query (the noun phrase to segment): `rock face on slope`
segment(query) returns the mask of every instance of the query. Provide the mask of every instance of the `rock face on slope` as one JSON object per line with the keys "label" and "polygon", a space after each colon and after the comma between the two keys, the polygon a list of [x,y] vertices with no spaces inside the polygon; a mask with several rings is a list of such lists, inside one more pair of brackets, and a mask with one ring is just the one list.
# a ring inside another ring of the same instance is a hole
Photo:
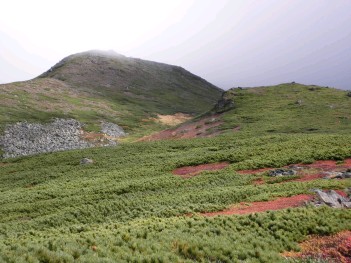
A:
{"label": "rock face on slope", "polygon": [[221,99],[219,99],[214,108],[214,111],[217,113],[221,113],[225,112],[234,108],[234,101],[225,94],[227,93],[223,93]]}

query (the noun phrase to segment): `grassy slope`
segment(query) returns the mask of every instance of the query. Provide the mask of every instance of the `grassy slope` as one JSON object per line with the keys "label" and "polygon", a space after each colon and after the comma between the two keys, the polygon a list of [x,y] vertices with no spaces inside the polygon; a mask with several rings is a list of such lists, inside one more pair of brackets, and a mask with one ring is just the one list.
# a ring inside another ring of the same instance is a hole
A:
{"label": "grassy slope", "polygon": [[86,52],[67,57],[50,70],[34,80],[0,85],[1,114],[0,121],[0,130],[5,124],[20,120],[37,121],[48,121],[53,117],[73,117],[88,124],[87,130],[97,130],[99,121],[104,120],[111,121],[121,125],[129,132],[133,133],[137,132],[146,133],[150,130],[158,130],[166,127],[150,119],[158,114],[172,114],[180,112],[196,115],[210,108],[216,101],[221,94],[221,90],[202,79],[179,67],[137,59],[128,58],[120,55],[98,52]]}
{"label": "grassy slope", "polygon": [[298,84],[283,84],[275,86],[244,89],[232,89],[226,92],[226,96],[233,99],[235,104],[235,108],[223,114],[222,118],[224,123],[220,128],[224,130],[240,126],[242,133],[256,134],[277,133],[313,133],[328,132],[348,133],[351,129],[351,98],[346,96],[347,92],[335,89],[315,86],[309,86]]}

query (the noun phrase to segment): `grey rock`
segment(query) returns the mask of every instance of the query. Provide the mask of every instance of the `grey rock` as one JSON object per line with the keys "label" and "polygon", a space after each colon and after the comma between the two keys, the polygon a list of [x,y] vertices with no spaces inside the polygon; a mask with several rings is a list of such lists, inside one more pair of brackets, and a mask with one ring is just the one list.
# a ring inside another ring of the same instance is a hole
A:
{"label": "grey rock", "polygon": [[108,122],[102,122],[101,125],[101,132],[109,136],[116,137],[121,137],[126,135],[122,127],[121,127],[116,124]]}
{"label": "grey rock", "polygon": [[84,158],[80,160],[80,164],[82,165],[91,164],[95,162],[91,159],[87,158]]}
{"label": "grey rock", "polygon": [[318,200],[314,204],[318,206],[324,204],[334,208],[349,208],[351,207],[351,203],[349,198],[343,197],[333,190],[327,191],[323,191],[318,189],[314,191],[317,193]]}
{"label": "grey rock", "polygon": [[297,172],[295,170],[291,169],[277,169],[269,171],[268,175],[273,177],[284,176],[292,176],[296,174]]}
{"label": "grey rock", "polygon": [[346,171],[344,172],[328,172],[326,176],[323,178],[328,179],[342,179],[351,178],[351,173],[350,171]]}

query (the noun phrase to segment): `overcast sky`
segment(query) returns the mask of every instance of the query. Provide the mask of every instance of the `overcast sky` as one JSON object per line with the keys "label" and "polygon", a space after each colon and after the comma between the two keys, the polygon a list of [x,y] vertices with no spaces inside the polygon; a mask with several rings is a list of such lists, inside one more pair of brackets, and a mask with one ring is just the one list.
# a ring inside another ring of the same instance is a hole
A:
{"label": "overcast sky", "polygon": [[124,55],[173,64],[181,66],[220,87],[225,89],[236,86],[261,86],[295,81],[301,83],[335,87],[351,90],[351,0],[181,0],[175,1],[167,0],[127,0],[123,1],[111,0],[86,1],[72,0],[49,1],[31,0],[5,0],[1,2],[0,15],[0,83],[30,79],[40,74],[67,55],[92,49],[113,50]]}

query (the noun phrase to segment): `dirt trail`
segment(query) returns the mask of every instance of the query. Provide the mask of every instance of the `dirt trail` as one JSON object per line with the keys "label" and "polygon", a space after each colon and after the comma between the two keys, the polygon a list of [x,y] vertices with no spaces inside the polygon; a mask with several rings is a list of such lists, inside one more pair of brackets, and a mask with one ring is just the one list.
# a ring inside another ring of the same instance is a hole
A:
{"label": "dirt trail", "polygon": [[292,207],[302,206],[306,202],[312,200],[313,195],[300,194],[295,196],[287,197],[281,197],[277,199],[270,201],[265,201],[249,203],[241,203],[227,210],[215,212],[202,213],[202,215],[207,216],[225,215],[229,215],[238,214],[238,215],[254,213],[258,212],[262,212],[270,210],[278,210],[287,208]]}

